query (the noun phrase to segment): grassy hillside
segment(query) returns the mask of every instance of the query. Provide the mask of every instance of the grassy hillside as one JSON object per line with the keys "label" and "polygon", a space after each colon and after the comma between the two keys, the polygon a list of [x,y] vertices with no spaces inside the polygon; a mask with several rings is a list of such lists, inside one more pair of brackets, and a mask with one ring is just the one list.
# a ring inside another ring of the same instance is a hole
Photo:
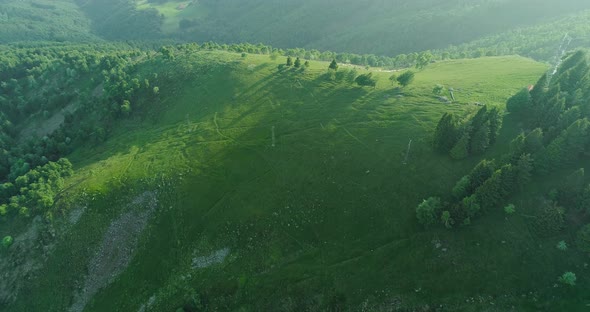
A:
{"label": "grassy hillside", "polygon": [[[81,149],[70,156],[77,173],[65,183],[71,187],[58,205],[64,217],[56,226],[58,239],[45,263],[24,284],[16,301],[4,307],[6,311],[46,310],[51,311],[77,311],[86,302],[86,311],[136,310],[149,311],[173,311],[188,303],[208,310],[277,311],[412,308],[442,306],[449,310],[478,311],[489,308],[504,311],[516,306],[521,310],[572,310],[585,305],[583,290],[588,280],[580,269],[577,289],[553,288],[557,278],[567,267],[582,266],[586,257],[572,249],[566,258],[555,247],[557,237],[540,238],[532,234],[525,212],[508,218],[500,211],[452,231],[437,227],[425,231],[415,220],[415,206],[426,196],[443,193],[480,160],[476,157],[460,162],[432,152],[431,137],[438,120],[445,111],[464,116],[477,110],[476,102],[502,106],[510,95],[534,81],[547,69],[544,65],[519,57],[501,57],[439,62],[416,74],[416,81],[404,90],[393,88],[387,78],[392,74],[376,70],[372,73],[379,78],[377,88],[361,88],[348,82],[345,65],[334,76],[326,74],[327,63],[313,61],[305,72],[277,71],[278,62],[265,56],[241,55],[222,52],[176,53],[174,62],[160,57],[144,61],[139,73],[158,73],[160,91],[153,113],[120,123],[106,143]],[[498,144],[481,157],[492,157],[505,153],[507,142],[521,131],[519,121],[507,114]],[[455,89],[456,103],[444,104],[431,93],[436,83]],[[96,251],[106,249],[112,258],[98,257]],[[95,296],[81,296],[86,289]],[[409,139],[413,142],[406,160]],[[131,215],[137,222],[127,222]]]}
{"label": "grassy hillside", "polygon": [[382,55],[391,55],[444,48],[451,44],[457,45],[518,28],[548,23],[568,14],[577,13],[590,7],[588,1],[574,0],[560,1],[558,6],[553,0],[534,1],[530,0],[504,1],[465,0],[439,1],[426,0],[418,1],[388,1],[374,0],[366,1],[290,0],[286,1],[256,0],[249,1],[225,0],[176,1],[142,1],[139,8],[155,8],[165,15],[164,29],[168,34],[180,32],[184,38],[201,41],[232,42],[262,42],[282,48],[299,47]]}

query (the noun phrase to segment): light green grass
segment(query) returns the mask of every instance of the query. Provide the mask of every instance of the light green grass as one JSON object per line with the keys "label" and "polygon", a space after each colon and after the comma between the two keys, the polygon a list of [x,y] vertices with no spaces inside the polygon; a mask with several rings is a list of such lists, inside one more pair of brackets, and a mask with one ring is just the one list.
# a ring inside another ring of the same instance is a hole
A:
{"label": "light green grass", "polygon": [[[401,93],[386,80],[392,73],[374,72],[380,79],[376,90],[324,79],[327,63],[313,62],[306,72],[277,72],[277,63],[265,56],[249,55],[244,59],[232,53],[202,52],[177,61],[176,66],[194,66],[194,74],[162,87],[157,118],[125,122],[107,143],[72,154],[77,173],[68,183],[76,185],[71,194],[84,190],[95,197],[82,219],[66,236],[37,278],[27,284],[24,294],[8,311],[28,311],[38,308],[56,312],[67,308],[77,280],[85,274],[85,266],[109,221],[123,210],[125,200],[146,189],[158,190],[161,208],[143,236],[132,265],[111,285],[99,293],[86,311],[136,310],[164,287],[183,276],[209,304],[223,310],[258,311],[284,309],[289,300],[302,305],[343,294],[347,305],[358,307],[363,301],[378,302],[399,298],[407,306],[443,304],[464,311],[480,311],[494,301],[501,309],[535,307],[535,298],[528,293],[550,294],[556,277],[564,269],[563,254],[554,248],[554,239],[545,245],[528,231],[527,218],[516,215],[505,221],[502,209],[474,221],[472,226],[449,231],[440,226],[426,231],[415,222],[414,207],[425,197],[446,192],[479,161],[478,157],[458,162],[432,152],[429,140],[441,114],[451,111],[464,115],[476,110],[473,101],[499,105],[523,86],[534,83],[547,66],[517,56],[440,62],[416,74],[416,82]],[[190,270],[191,257],[227,247],[232,250],[227,262],[207,269]],[[437,83],[457,89],[458,104],[441,104],[430,92]],[[507,117],[500,141],[504,142],[520,130],[515,121]],[[176,70],[169,64],[153,64],[145,70]],[[178,293],[169,303],[170,312],[181,306]],[[568,264],[580,266],[584,259],[572,253]],[[506,147],[499,143],[483,157],[500,153]],[[403,164],[409,139],[413,141],[407,164]],[[275,126],[276,146],[271,148],[271,129]],[[486,298],[481,302],[465,304],[466,298]],[[580,286],[585,285],[585,277],[577,272]],[[555,300],[551,307],[561,306],[564,301]],[[63,272],[63,263],[68,263],[67,273]],[[571,299],[573,294],[559,294]]]}
{"label": "light green grass", "polygon": [[[192,20],[203,18],[206,14],[206,8],[198,4],[198,1],[193,3],[188,6],[192,1],[188,0],[180,1],[172,1],[161,4],[148,3],[146,0],[138,1],[137,9],[147,9],[152,8],[158,10],[159,13],[164,15],[164,22],[162,26],[162,31],[168,34],[173,33],[179,30],[179,22],[184,18]],[[188,5],[184,10],[179,10],[178,6],[183,4]]]}

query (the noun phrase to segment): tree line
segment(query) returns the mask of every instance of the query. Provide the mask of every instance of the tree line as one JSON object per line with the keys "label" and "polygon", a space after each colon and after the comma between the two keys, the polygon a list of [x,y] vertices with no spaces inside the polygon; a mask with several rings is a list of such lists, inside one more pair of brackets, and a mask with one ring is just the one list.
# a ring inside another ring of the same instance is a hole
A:
{"label": "tree line", "polygon": [[[508,100],[506,109],[512,114],[516,114],[525,125],[525,130],[511,141],[509,151],[499,159],[483,160],[468,174],[461,178],[447,195],[429,197],[417,206],[416,215],[419,222],[425,226],[440,223],[448,227],[470,224],[474,218],[492,210],[504,207],[506,213],[510,214],[519,208],[507,202],[511,195],[521,192],[533,179],[540,179],[553,172],[574,166],[590,151],[590,69],[587,52],[577,51],[568,55],[555,73],[543,75],[533,87],[523,89]],[[555,188],[545,195],[537,210],[532,222],[535,229],[539,235],[554,235],[567,228],[566,213],[576,214],[580,220],[587,220],[590,215],[590,184],[586,181],[583,168],[574,171],[564,181],[556,183]],[[464,136],[458,134],[457,118],[451,114],[445,114],[438,125],[433,141],[435,150],[449,152]],[[580,227],[576,224],[568,224],[577,230],[577,247],[584,251],[590,250],[590,225]],[[481,130],[484,113],[491,111],[484,107],[465,125],[472,125],[475,118]],[[497,111],[494,116],[501,116]]]}

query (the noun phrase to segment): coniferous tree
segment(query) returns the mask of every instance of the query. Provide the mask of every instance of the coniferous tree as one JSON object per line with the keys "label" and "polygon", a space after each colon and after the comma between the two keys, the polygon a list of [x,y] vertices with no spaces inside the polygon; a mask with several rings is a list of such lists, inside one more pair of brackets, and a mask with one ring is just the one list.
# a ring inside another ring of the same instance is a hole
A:
{"label": "coniferous tree", "polygon": [[482,106],[477,112],[471,119],[471,123],[470,125],[472,130],[472,134],[478,131],[482,124],[486,122],[488,119],[488,113],[487,106]]}
{"label": "coniferous tree", "polygon": [[489,122],[484,122],[474,134],[470,141],[470,152],[474,154],[482,154],[489,147],[490,143],[490,129]]}
{"label": "coniferous tree", "polygon": [[544,138],[543,136],[543,132],[541,128],[536,128],[527,135],[526,134],[525,141],[525,147],[524,152],[532,154],[537,152],[543,149],[543,142]]}
{"label": "coniferous tree", "polygon": [[371,86],[375,87],[377,82],[376,79],[372,78],[372,73],[367,73],[369,74],[363,74],[358,76],[354,81],[360,86]]}
{"label": "coniferous tree", "polygon": [[530,95],[531,105],[536,107],[539,106],[543,99],[544,98],[545,90],[547,83],[547,74],[545,74],[541,76],[541,77],[530,92]]}
{"label": "coniferous tree", "polygon": [[287,57],[286,66],[288,66],[289,67],[293,65],[293,62],[291,56],[289,56]]}
{"label": "coniferous tree", "polygon": [[588,212],[590,212],[590,185],[587,185],[583,190],[580,195],[577,199],[575,203],[575,208],[578,210],[582,210]]}
{"label": "coniferous tree", "polygon": [[584,188],[584,184],[585,176],[584,168],[580,168],[568,176],[565,180],[561,186],[558,191],[558,202],[562,205],[566,207],[574,207],[576,203],[579,199],[582,194]]}
{"label": "coniferous tree", "polygon": [[474,194],[471,195],[462,199],[461,203],[468,217],[471,218],[477,215],[481,209],[481,206],[479,202],[478,197]]}
{"label": "coniferous tree", "polygon": [[562,113],[564,112],[565,108],[565,99],[558,92],[557,94],[545,102],[541,109],[537,112],[540,114],[539,119],[539,125],[544,129],[548,129],[552,127],[552,126],[556,126]]}
{"label": "coniferous tree", "polygon": [[488,179],[492,176],[496,169],[495,161],[493,160],[489,161],[485,159],[478,163],[472,170],[469,175],[470,185],[468,191],[469,194],[473,193],[479,187]]}
{"label": "coniferous tree", "polygon": [[452,190],[452,194],[456,199],[460,199],[464,197],[469,194],[470,188],[471,183],[469,175],[466,175],[461,178],[455,185]]}
{"label": "coniferous tree", "polygon": [[525,134],[521,132],[520,134],[511,141],[509,146],[510,148],[510,157],[513,161],[514,160],[518,157],[524,153],[526,146],[526,138]]}
{"label": "coniferous tree", "polygon": [[338,65],[335,59],[333,59],[329,66],[329,69],[336,71],[338,69]]}
{"label": "coniferous tree", "polygon": [[516,185],[517,173],[515,167],[511,164],[504,164],[500,170],[501,174],[501,194],[503,198],[508,195],[512,193]]}
{"label": "coniferous tree", "polygon": [[492,107],[494,108],[490,109],[487,115],[489,123],[489,132],[490,130],[489,141],[490,145],[496,144],[495,143],[498,135],[499,135],[502,125],[502,116],[500,110],[496,107]]}
{"label": "coniferous tree", "polygon": [[502,170],[498,169],[500,170],[495,171],[491,177],[484,182],[481,186],[477,188],[475,195],[477,196],[478,201],[481,205],[482,209],[486,210],[494,207],[498,205],[504,196],[504,192],[502,184]]}
{"label": "coniferous tree", "polygon": [[458,130],[458,123],[457,119],[454,114],[450,113],[445,113],[440,119],[435,131],[433,143],[435,150],[440,152],[447,153],[454,147],[458,140],[459,131]]}
{"label": "coniferous tree", "polygon": [[528,88],[524,88],[510,98],[509,99],[506,104],[506,109],[510,112],[519,112],[526,111],[530,108],[531,102],[531,96],[529,92]]}
{"label": "coniferous tree", "polygon": [[458,159],[456,160],[467,158],[469,155],[469,146],[470,136],[469,131],[464,131],[464,132],[461,137],[450,151],[450,156],[454,159]]}
{"label": "coniferous tree", "polygon": [[405,87],[409,85],[414,79],[415,75],[414,72],[410,71],[406,71],[399,76],[397,78],[398,83],[403,87]]}
{"label": "coniferous tree", "polygon": [[580,107],[576,106],[567,110],[563,113],[561,115],[558,122],[557,129],[560,130],[566,129],[568,127],[582,116]]}
{"label": "coniferous tree", "polygon": [[300,68],[301,66],[301,61],[299,57],[297,57],[294,63],[294,67],[296,68]]}
{"label": "coniferous tree", "polygon": [[533,167],[533,162],[532,158],[530,154],[522,154],[516,163],[515,168],[514,168],[516,176],[515,180],[515,184],[521,189],[531,180],[531,178]]}

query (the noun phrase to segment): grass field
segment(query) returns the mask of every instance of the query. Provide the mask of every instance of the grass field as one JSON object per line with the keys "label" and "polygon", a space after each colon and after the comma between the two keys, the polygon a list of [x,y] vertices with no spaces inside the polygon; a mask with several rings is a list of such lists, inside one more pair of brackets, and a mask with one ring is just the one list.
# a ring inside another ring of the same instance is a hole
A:
{"label": "grass field", "polygon": [[[87,205],[79,222],[67,228],[44,267],[22,289],[18,299],[7,311],[66,311],[72,304],[72,296],[81,290],[90,260],[112,220],[131,209],[128,202],[146,190],[157,193],[158,207],[138,241],[130,266],[89,302],[85,311],[137,311],[143,305],[156,311],[174,311],[185,303],[181,289],[195,289],[204,304],[222,311],[298,311],[340,307],[381,311],[388,307],[444,307],[445,311],[479,311],[570,310],[581,308],[589,296],[581,291],[589,282],[582,269],[585,259],[572,248],[565,254],[555,248],[556,238],[541,239],[531,234],[525,212],[506,218],[501,209],[474,221],[472,225],[449,231],[439,226],[426,231],[416,223],[414,207],[427,196],[445,193],[481,159],[473,158],[458,162],[432,152],[429,141],[440,115],[449,111],[465,115],[477,109],[473,102],[502,105],[510,95],[536,80],[548,67],[517,56],[438,62],[417,73],[415,82],[404,90],[392,87],[387,79],[392,73],[373,71],[379,79],[377,88],[361,88],[344,81],[326,79],[327,63],[313,62],[305,72],[277,71],[278,62],[261,55],[241,56],[222,52],[199,52],[170,64],[154,62],[144,69],[165,74],[192,67],[192,74],[162,87],[156,114],[124,123],[105,144],[81,150],[70,157],[77,171],[70,181],[71,206]],[[562,272],[578,268],[578,291],[552,287]],[[443,104],[431,94],[436,83],[455,88],[456,103]],[[520,131],[517,121],[507,115],[499,142],[506,142]],[[506,144],[499,143],[481,157],[491,157],[506,151]],[[410,138],[413,144],[404,165]],[[530,195],[543,187],[531,186]]]}
{"label": "grass field", "polygon": [[179,31],[179,22],[184,18],[192,20],[202,18],[207,15],[205,7],[198,5],[198,1],[185,0],[181,1],[172,1],[161,4],[148,3],[147,0],[140,0],[137,5],[138,9],[147,9],[152,8],[157,9],[159,13],[164,15],[165,18],[162,27],[162,32],[169,34]]}

